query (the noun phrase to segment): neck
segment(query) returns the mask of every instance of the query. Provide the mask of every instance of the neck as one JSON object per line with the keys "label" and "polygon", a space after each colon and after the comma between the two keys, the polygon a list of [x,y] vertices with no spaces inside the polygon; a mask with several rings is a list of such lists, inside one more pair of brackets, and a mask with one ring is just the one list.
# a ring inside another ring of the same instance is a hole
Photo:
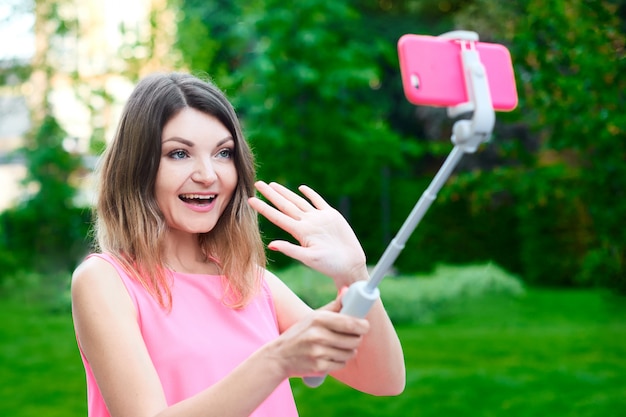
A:
{"label": "neck", "polygon": [[164,256],[167,267],[176,272],[195,274],[218,274],[219,272],[216,264],[207,258],[198,242],[198,235],[174,231],[170,231],[166,239]]}

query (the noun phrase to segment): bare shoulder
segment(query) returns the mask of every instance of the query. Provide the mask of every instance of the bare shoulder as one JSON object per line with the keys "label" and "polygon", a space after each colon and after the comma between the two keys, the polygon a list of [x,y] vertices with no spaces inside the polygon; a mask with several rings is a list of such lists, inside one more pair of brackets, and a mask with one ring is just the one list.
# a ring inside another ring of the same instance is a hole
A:
{"label": "bare shoulder", "polygon": [[107,261],[97,256],[93,256],[86,259],[80,264],[78,266],[73,273],[72,278],[72,284],[78,281],[82,281],[90,279],[95,279],[96,276],[109,275],[117,275],[115,268]]}
{"label": "bare shoulder", "polygon": [[264,278],[271,290],[279,325],[279,330],[282,332],[311,312],[312,309],[297,296],[286,284],[270,271],[265,270]]}
{"label": "bare shoulder", "polygon": [[265,269],[264,278],[268,285],[272,293],[273,298],[275,303],[281,303],[279,304],[295,302],[299,301],[302,302],[298,296],[279,278],[273,273]]}
{"label": "bare shoulder", "polygon": [[71,289],[72,303],[75,311],[84,307],[93,308],[113,307],[117,309],[122,308],[127,311],[126,307],[134,311],[134,306],[118,273],[114,266],[102,258],[96,257],[90,257],[81,263],[75,270],[72,276]]}
{"label": "bare shoulder", "polygon": [[285,289],[290,291],[288,287],[274,274],[265,268],[264,273],[264,278],[273,293],[277,291],[284,291]]}

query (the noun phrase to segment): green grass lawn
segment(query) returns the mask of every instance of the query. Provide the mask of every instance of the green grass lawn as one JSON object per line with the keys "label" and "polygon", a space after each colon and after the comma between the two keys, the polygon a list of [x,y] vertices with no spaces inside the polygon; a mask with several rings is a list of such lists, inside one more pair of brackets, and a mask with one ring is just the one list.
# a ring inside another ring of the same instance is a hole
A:
{"label": "green grass lawn", "polygon": [[[407,363],[407,389],[399,397],[377,398],[358,393],[330,379],[317,389],[310,389],[297,380],[292,381],[301,416],[558,416],[626,416],[626,301],[591,291],[530,290],[525,297],[469,301],[464,305],[456,305],[454,310],[434,324],[398,327]],[[74,338],[69,312],[44,314],[40,308],[21,303],[0,301],[0,416],[23,417],[86,416],[84,377]]]}
{"label": "green grass lawn", "polygon": [[621,300],[607,299],[598,293],[586,291],[561,291],[533,290],[523,299],[496,299],[457,307],[455,313],[442,322],[427,326],[398,328],[405,352],[407,367],[407,388],[401,396],[393,398],[372,398],[335,384],[312,390],[299,383],[295,387],[302,416],[343,416],[355,412],[361,416],[600,416],[626,416],[626,307]]}

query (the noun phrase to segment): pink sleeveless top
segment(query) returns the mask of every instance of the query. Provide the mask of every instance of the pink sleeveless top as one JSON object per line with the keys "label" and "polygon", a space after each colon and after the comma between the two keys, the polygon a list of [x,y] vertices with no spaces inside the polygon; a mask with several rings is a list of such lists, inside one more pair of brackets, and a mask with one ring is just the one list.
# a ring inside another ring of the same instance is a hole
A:
{"label": "pink sleeveless top", "polygon": [[[168,311],[160,306],[137,281],[131,278],[110,255],[102,254],[93,254],[113,264],[121,278],[137,310],[138,322],[146,345],[163,387],[168,405],[175,404],[200,392],[224,377],[259,348],[279,335],[276,317],[270,289],[264,280],[260,293],[244,308],[237,310],[225,306],[222,302],[223,284],[220,276],[175,273],[172,289],[172,309]],[[256,417],[298,416],[289,381],[285,380],[251,415]],[[110,417],[88,362],[81,352],[87,379],[88,412],[90,417]]]}

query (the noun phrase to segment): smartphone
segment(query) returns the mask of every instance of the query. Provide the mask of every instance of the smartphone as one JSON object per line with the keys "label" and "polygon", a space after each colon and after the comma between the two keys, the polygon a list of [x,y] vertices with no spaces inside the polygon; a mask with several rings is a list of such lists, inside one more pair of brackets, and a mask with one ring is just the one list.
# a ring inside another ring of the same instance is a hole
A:
{"label": "smartphone", "polygon": [[[461,58],[461,44],[457,41],[451,39],[425,35],[405,34],[398,40],[398,52],[403,88],[407,100],[413,104],[440,107],[452,107],[468,101],[464,75]],[[475,45],[487,75],[494,110],[501,111],[512,111],[517,105],[518,99],[511,57],[508,49],[503,45],[476,41]]]}

